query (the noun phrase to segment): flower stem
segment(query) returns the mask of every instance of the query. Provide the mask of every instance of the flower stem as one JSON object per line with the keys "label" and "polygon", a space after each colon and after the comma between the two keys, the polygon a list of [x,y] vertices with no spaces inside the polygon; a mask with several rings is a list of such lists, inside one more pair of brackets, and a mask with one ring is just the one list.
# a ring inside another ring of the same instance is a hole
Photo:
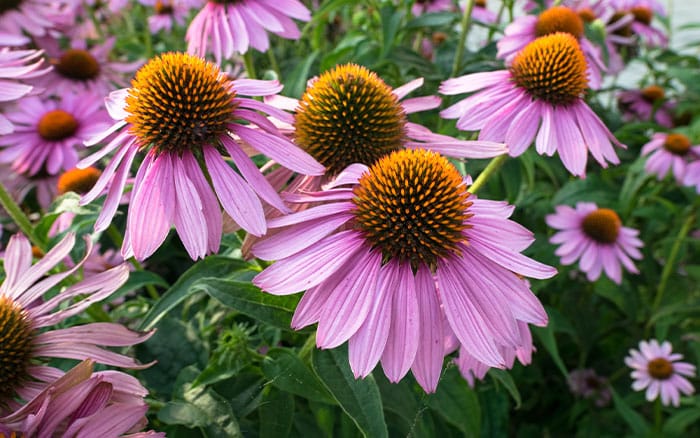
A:
{"label": "flower stem", "polygon": [[282,81],[281,73],[276,57],[271,47],[267,52],[271,68],[276,74],[278,79]]}
{"label": "flower stem", "polygon": [[22,233],[26,235],[30,242],[45,253],[47,249],[46,243],[38,237],[34,231],[33,225],[29,219],[12,197],[2,183],[0,183],[0,204],[2,206],[22,232]]}
{"label": "flower stem", "polygon": [[486,168],[482,171],[474,182],[468,189],[468,193],[476,193],[486,182],[490,177],[493,174],[501,167],[506,160],[509,155],[505,154],[493,158],[489,163]]}
{"label": "flower stem", "polygon": [[654,430],[658,435],[656,436],[661,436],[663,417],[661,400],[659,395],[654,402]]}
{"label": "flower stem", "polygon": [[454,60],[451,77],[456,77],[460,69],[466,44],[466,39],[471,26],[471,14],[476,0],[467,0],[464,10],[461,22],[461,31]]}
{"label": "flower stem", "polygon": [[675,266],[675,262],[679,252],[682,243],[689,232],[691,227],[695,222],[696,216],[693,208],[688,215],[679,232],[674,242],[664,266],[654,302],[652,308],[652,314],[656,312],[662,301],[666,288],[668,280]]}
{"label": "flower stem", "polygon": [[256,79],[256,73],[254,65],[253,58],[252,50],[248,50],[243,56],[245,68],[249,79]]}

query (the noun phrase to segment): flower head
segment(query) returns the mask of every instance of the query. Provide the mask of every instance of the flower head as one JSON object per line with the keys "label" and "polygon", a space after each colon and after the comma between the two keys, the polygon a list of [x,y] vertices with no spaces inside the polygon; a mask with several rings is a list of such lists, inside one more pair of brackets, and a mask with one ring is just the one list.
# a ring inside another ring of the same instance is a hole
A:
{"label": "flower head", "polygon": [[[89,166],[113,150],[118,151],[91,191],[82,198],[82,203],[90,202],[99,196],[111,181],[105,204],[95,225],[97,230],[105,229],[116,212],[131,164],[138,153],[145,154],[135,179],[127,222],[127,229],[122,253],[126,257],[132,254],[139,259],[147,258],[163,243],[173,223],[192,259],[218,250],[222,231],[222,216],[219,204],[243,228],[253,235],[262,235],[266,229],[260,198],[284,212],[287,208],[242,148],[242,143],[270,157],[283,166],[305,174],[322,174],[324,168],[288,140],[264,117],[257,112],[277,113],[276,109],[258,101],[239,96],[245,94],[256,96],[273,94],[281,89],[277,82],[239,79],[233,82],[214,65],[194,56],[180,53],[166,53],[151,60],[137,72],[130,88],[113,92],[107,100],[108,110],[117,123],[89,142],[94,144],[113,133],[119,132],[103,149],[79,163],[79,167]],[[219,151],[226,151],[238,168],[240,175],[224,160]],[[205,175],[202,165],[211,179],[211,186]]]}
{"label": "flower head", "polygon": [[651,141],[643,146],[641,153],[649,156],[645,164],[645,171],[652,174],[656,174],[660,180],[666,177],[669,171],[672,171],[677,183],[681,185],[685,184],[688,166],[691,163],[700,161],[700,145],[692,145],[690,139],[685,135],[678,133],[657,133],[652,136]]}
{"label": "flower head", "polygon": [[551,237],[550,242],[554,244],[562,244],[554,253],[561,257],[561,264],[568,265],[580,259],[579,268],[586,273],[589,281],[597,280],[603,270],[616,283],[621,284],[621,264],[630,272],[639,273],[631,259],[641,259],[642,255],[639,250],[644,244],[638,238],[639,231],[624,226],[616,212],[606,208],[598,208],[595,203],[579,202],[574,209],[568,206],[561,205],[556,207],[556,213],[547,216],[546,221],[549,226],[560,231]]}
{"label": "flower head", "polygon": [[[0,95],[0,110],[2,110],[2,105],[15,101],[27,95],[32,91],[33,87],[20,81],[38,76],[47,72],[47,69],[39,70],[43,63],[40,57],[43,52],[34,50],[11,50],[6,47],[0,50],[0,85],[3,91]],[[0,135],[4,135],[13,132],[14,126],[7,117],[0,112]]]}
{"label": "flower head", "polygon": [[[128,269],[124,264],[85,278],[49,298],[45,297],[57,284],[76,271],[84,261],[79,262],[72,268],[60,273],[47,275],[56,265],[66,258],[73,247],[75,236],[69,233],[57,245],[43,255],[37,263],[32,266],[32,246],[23,235],[15,235],[10,238],[4,257],[5,279],[0,287],[0,336],[3,340],[0,352],[0,418],[19,407],[18,400],[30,401],[56,378],[56,369],[48,366],[43,358],[58,358],[82,360],[91,359],[101,364],[130,368],[144,367],[131,358],[102,348],[101,346],[122,347],[146,341],[152,333],[141,334],[133,332],[118,324],[108,323],[94,323],[63,328],[51,327],[81,312],[90,305],[107,297],[122,285],[128,277]],[[88,238],[87,253],[92,249]]]}
{"label": "flower head", "polygon": [[608,161],[617,164],[618,160],[611,143],[623,147],[581,98],[586,88],[586,61],[577,41],[571,34],[559,32],[551,35],[541,37],[529,44],[516,55],[508,70],[470,74],[443,82],[439,91],[445,94],[454,94],[482,90],[446,109],[440,114],[446,118],[457,118],[457,128],[464,130],[480,130],[479,140],[506,141],[511,156],[520,156],[535,139],[537,153],[551,155],[558,152],[565,167],[574,175],[584,176],[589,151],[604,168]]}
{"label": "flower head", "polygon": [[673,118],[672,111],[675,107],[674,103],[665,99],[665,92],[662,87],[655,85],[651,85],[639,90],[629,90],[621,92],[618,96],[618,104],[622,111],[623,119],[626,121],[636,120],[649,121],[653,120],[658,124],[666,128],[673,128]]}
{"label": "flower head", "polygon": [[570,391],[576,396],[593,401],[596,406],[601,407],[609,405],[612,397],[608,380],[604,377],[599,376],[594,369],[588,368],[584,369],[577,369],[569,372],[568,383]]}
{"label": "flower head", "polygon": [[549,278],[557,271],[519,254],[533,240],[530,232],[508,219],[513,209],[504,203],[482,200],[470,195],[460,174],[445,158],[432,151],[404,149],[381,158],[370,167],[355,165],[348,168],[321,192],[289,194],[290,202],[318,202],[317,206],[301,212],[268,220],[269,228],[281,228],[277,233],[258,242],[252,252],[261,259],[277,261],[253,279],[254,283],[269,293],[284,295],[306,290],[293,317],[292,326],[297,329],[318,322],[317,345],[321,348],[333,348],[349,340],[350,365],[356,377],[366,377],[380,360],[390,381],[399,381],[410,369],[425,391],[435,391],[445,353],[442,343],[446,336],[453,335],[472,356],[489,366],[504,367],[508,363],[500,348],[518,348],[523,342],[518,323],[546,324],[547,316],[539,302],[517,274],[539,278]]}
{"label": "flower head", "polygon": [[26,33],[36,37],[40,37],[46,35],[48,31],[65,25],[69,18],[72,14],[73,4],[71,0],[62,1],[46,0],[5,0],[0,5],[0,33],[5,33],[13,35],[21,35]]}
{"label": "flower head", "polygon": [[667,340],[660,344],[657,340],[653,339],[649,341],[640,341],[638,350],[630,348],[629,355],[625,359],[625,364],[633,369],[631,376],[634,380],[632,387],[635,391],[640,391],[646,388],[646,399],[651,402],[661,396],[662,405],[672,405],[676,407],[680,405],[680,394],[691,395],[694,391],[693,385],[684,377],[694,377],[696,367],[689,363],[679,361],[684,357],[680,354],[672,352],[672,345]]}
{"label": "flower head", "polygon": [[155,34],[162,30],[170,32],[174,25],[180,26],[184,25],[189,13],[192,8],[201,6],[201,2],[194,0],[139,0],[140,3],[153,8],[153,12],[148,18],[148,23],[151,33]]}
{"label": "flower head", "polygon": [[187,29],[186,39],[189,53],[202,57],[211,52],[219,65],[223,59],[230,58],[234,53],[245,54],[250,46],[262,52],[268,51],[269,45],[268,31],[287,39],[298,39],[301,33],[292,18],[308,22],[311,18],[310,12],[299,0],[260,1],[242,0],[210,0],[194,18]]}

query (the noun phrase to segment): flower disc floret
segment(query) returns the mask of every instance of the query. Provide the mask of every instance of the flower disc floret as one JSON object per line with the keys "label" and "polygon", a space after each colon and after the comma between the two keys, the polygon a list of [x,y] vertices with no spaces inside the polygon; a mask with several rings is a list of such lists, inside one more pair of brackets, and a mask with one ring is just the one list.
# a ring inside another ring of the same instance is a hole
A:
{"label": "flower disc floret", "polygon": [[650,8],[642,6],[635,6],[630,9],[630,13],[634,16],[635,21],[642,23],[646,25],[650,25],[653,19],[653,12]]}
{"label": "flower disc floret", "polygon": [[669,378],[673,375],[674,370],[673,365],[670,361],[664,358],[660,357],[649,361],[647,368],[650,376],[655,379],[660,380],[665,380]]}
{"label": "flower disc floret", "polygon": [[88,167],[84,169],[73,168],[60,175],[57,184],[58,193],[61,195],[70,192],[74,192],[80,194],[85,194],[93,187],[98,180],[101,174],[100,170],[94,167]]}
{"label": "flower disc floret", "polygon": [[665,92],[663,88],[657,85],[651,85],[646,87],[641,90],[641,94],[644,100],[650,103],[654,103],[658,101],[663,100],[665,96]]}
{"label": "flower disc floret", "polygon": [[0,294],[0,400],[4,400],[14,395],[15,388],[23,382],[28,376],[27,368],[32,355],[33,328],[26,312],[10,298]]}
{"label": "flower disc floret", "polygon": [[671,133],[667,135],[667,136],[663,146],[666,150],[672,153],[672,154],[682,156],[687,154],[691,147],[691,143],[687,136],[677,133]]}
{"label": "flower disc floret", "polygon": [[168,151],[175,152],[197,149],[202,145],[211,143],[226,133],[226,126],[233,121],[234,95],[231,82],[215,65],[195,56],[181,53],[166,53],[151,60],[137,72],[125,100],[127,116],[125,120],[131,124],[131,133],[138,138],[142,148],[152,147],[158,152]]}
{"label": "flower disc floret", "polygon": [[327,168],[328,175],[335,175],[352,163],[374,164],[380,157],[402,148],[406,133],[406,116],[398,98],[387,84],[374,73],[364,67],[352,64],[339,66],[321,75],[314,83],[309,86],[299,102],[299,106],[295,118],[295,135],[297,143]]}
{"label": "flower disc floret", "polygon": [[539,16],[535,28],[536,36],[540,37],[553,34],[559,32],[569,33],[579,40],[584,34],[584,24],[580,15],[570,8],[563,6],[556,6],[543,11]]}
{"label": "flower disc floret", "polygon": [[74,116],[68,112],[63,110],[58,109],[47,112],[39,120],[37,129],[39,134],[44,140],[53,141],[59,141],[71,137],[77,130],[79,126],[78,122]]}
{"label": "flower disc floret", "polygon": [[584,232],[591,238],[599,243],[608,244],[615,243],[618,237],[621,225],[621,220],[615,211],[605,208],[601,208],[588,214],[583,220],[582,227]]}
{"label": "flower disc floret", "polygon": [[77,80],[88,80],[96,78],[100,72],[100,67],[99,63],[89,51],[81,49],[69,49],[63,53],[59,59],[53,62],[55,70],[63,76],[70,79]]}
{"label": "flower disc floret", "polygon": [[578,100],[584,92],[588,83],[586,73],[587,66],[585,58],[576,40],[571,34],[561,32],[539,38],[526,46],[514,59],[511,68],[513,79],[517,85],[525,89],[533,98],[543,100],[553,105],[568,105]]}
{"label": "flower disc floret", "polygon": [[465,220],[472,216],[465,211],[471,204],[462,176],[448,160],[438,154],[423,150],[401,150],[381,159],[364,174],[354,190],[355,224],[372,246],[380,249],[385,259],[397,259],[401,262],[410,262],[415,270],[421,263],[433,267],[436,262],[452,253],[459,253],[458,244],[464,241]]}

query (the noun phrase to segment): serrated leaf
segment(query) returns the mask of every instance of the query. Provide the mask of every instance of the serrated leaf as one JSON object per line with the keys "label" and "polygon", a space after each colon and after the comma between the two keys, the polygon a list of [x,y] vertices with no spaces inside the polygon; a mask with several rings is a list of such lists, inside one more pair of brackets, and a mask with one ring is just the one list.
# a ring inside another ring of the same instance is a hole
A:
{"label": "serrated leaf", "polygon": [[347,348],[343,346],[335,349],[325,350],[315,349],[312,354],[312,363],[314,371],[344,411],[353,421],[362,434],[366,437],[377,438],[388,437],[388,432],[384,417],[381,399],[377,385],[371,375],[359,380],[355,379],[349,366]]}

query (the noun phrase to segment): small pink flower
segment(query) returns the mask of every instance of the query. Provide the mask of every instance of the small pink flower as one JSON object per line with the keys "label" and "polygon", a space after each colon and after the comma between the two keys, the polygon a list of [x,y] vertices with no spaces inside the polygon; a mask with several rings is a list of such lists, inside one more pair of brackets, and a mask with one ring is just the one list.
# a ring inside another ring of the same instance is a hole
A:
{"label": "small pink flower", "polygon": [[669,129],[673,127],[673,120],[672,111],[675,106],[673,103],[665,100],[665,93],[662,87],[652,85],[639,90],[629,90],[621,92],[618,96],[618,104],[622,112],[623,120],[628,121],[636,120],[647,121],[654,121],[661,126]]}
{"label": "small pink flower", "polygon": [[63,26],[70,21],[76,2],[72,0],[63,1],[49,0],[22,0],[20,1],[9,1],[3,4],[0,10],[0,33],[19,35],[26,33],[35,37],[45,36],[49,30],[55,29]]}
{"label": "small pink flower", "polygon": [[425,13],[429,13],[454,10],[455,8],[452,0],[416,0],[411,9],[411,13],[415,16],[421,15]]}
{"label": "small pink flower", "polygon": [[156,34],[161,31],[170,32],[174,25],[180,26],[184,26],[190,11],[194,8],[200,7],[201,2],[197,0],[139,0],[139,3],[153,8],[152,14],[148,18],[149,28],[152,34]]}
{"label": "small pink flower", "polygon": [[604,407],[610,404],[612,396],[610,389],[610,385],[607,378],[599,376],[594,369],[587,368],[585,369],[578,369],[571,371],[567,382],[570,390],[575,396],[585,399],[593,401],[597,407]]}
{"label": "small pink flower", "polygon": [[655,14],[665,18],[666,12],[664,6],[659,2],[655,0],[611,0],[611,6],[616,9],[618,13],[628,14],[632,16],[633,20],[629,23],[631,33],[639,38],[649,47],[666,47],[668,44],[668,37],[663,30],[658,29],[652,26],[652,22],[654,18]]}
{"label": "small pink flower", "polygon": [[562,245],[555,252],[561,259],[562,264],[569,265],[580,259],[579,266],[582,271],[586,273],[589,281],[597,280],[603,270],[617,284],[621,284],[621,264],[629,271],[633,273],[639,273],[631,259],[641,259],[642,255],[639,249],[644,245],[638,237],[639,231],[622,226],[619,216],[612,210],[604,208],[598,208],[595,203],[578,202],[575,209],[561,204],[555,208],[556,213],[545,216],[547,225],[559,231],[550,238],[550,243]]}
{"label": "small pink flower", "polygon": [[680,394],[690,395],[694,393],[694,387],[685,377],[695,377],[696,367],[689,363],[679,361],[684,357],[680,354],[672,352],[672,345],[667,340],[660,344],[657,340],[653,339],[649,341],[640,341],[638,350],[630,349],[629,354],[625,359],[625,364],[633,369],[631,376],[634,380],[632,386],[633,390],[640,391],[646,388],[646,401],[652,401],[661,396],[661,401],[664,406],[672,405],[676,407],[680,406]]}
{"label": "small pink flower", "polygon": [[259,259],[278,260],[254,278],[253,283],[265,291],[277,295],[287,295],[305,291],[291,322],[295,330],[318,322],[316,341],[319,348],[334,348],[348,341],[350,366],[357,378],[368,376],[380,360],[389,380],[396,383],[410,370],[427,393],[435,391],[441,373],[445,352],[444,339],[454,336],[470,355],[487,366],[502,368],[513,364],[509,355],[518,348],[529,348],[521,329],[523,324],[547,325],[547,313],[519,275],[542,279],[552,277],[557,271],[520,254],[534,239],[529,231],[508,219],[514,208],[505,203],[479,199],[468,193],[464,178],[449,161],[435,152],[418,149],[403,149],[381,158],[369,168],[358,164],[349,167],[322,191],[290,194],[289,202],[316,203],[311,209],[268,220],[269,228],[280,228],[279,232],[258,242],[252,251]]}
{"label": "small pink flower", "polygon": [[664,179],[671,169],[675,179],[679,185],[686,184],[687,170],[689,164],[700,160],[700,145],[692,145],[689,139],[685,135],[677,133],[657,133],[652,136],[651,141],[643,146],[641,153],[649,156],[645,164],[645,172],[657,175],[659,180]]}
{"label": "small pink flower", "polygon": [[[3,47],[0,51],[0,110],[4,110],[3,105],[14,102],[23,97],[28,95],[34,88],[30,85],[21,81],[26,80],[47,73],[46,69],[38,70],[44,63],[40,58],[43,52],[35,50],[11,50],[7,47]],[[13,132],[14,126],[1,111],[0,113],[0,135],[4,135]],[[3,42],[10,41],[21,43],[24,38],[18,40],[2,38]]]}
{"label": "small pink flower", "polygon": [[32,176],[44,171],[51,176],[74,167],[78,161],[77,148],[83,148],[83,142],[108,128],[107,115],[98,97],[90,94],[77,95],[68,93],[60,100],[44,100],[35,96],[26,97],[17,103],[17,109],[7,117],[15,127],[14,132],[4,136],[0,142],[0,162],[12,163],[12,167],[16,172]]}
{"label": "small pink flower", "polygon": [[223,59],[230,58],[234,53],[245,54],[251,46],[261,52],[267,51],[269,47],[268,31],[287,39],[297,40],[301,33],[292,18],[308,22],[311,18],[310,12],[299,0],[244,0],[222,3],[210,0],[191,22],[186,34],[189,53],[203,57],[211,52],[219,65]]}
{"label": "small pink flower", "polygon": [[620,163],[611,144],[624,147],[612,134],[585,102],[582,97],[587,87],[585,58],[575,38],[571,34],[561,32],[539,38],[529,44],[519,52],[508,69],[490,72],[475,73],[444,81],[439,89],[441,93],[450,95],[481,90],[476,93],[442,111],[441,116],[447,118],[457,118],[457,128],[467,131],[480,130],[479,139],[499,142],[505,141],[511,156],[520,156],[535,139],[537,153],[551,156],[557,151],[567,170],[576,176],[585,176],[588,152],[605,168],[608,162],[615,164]]}

